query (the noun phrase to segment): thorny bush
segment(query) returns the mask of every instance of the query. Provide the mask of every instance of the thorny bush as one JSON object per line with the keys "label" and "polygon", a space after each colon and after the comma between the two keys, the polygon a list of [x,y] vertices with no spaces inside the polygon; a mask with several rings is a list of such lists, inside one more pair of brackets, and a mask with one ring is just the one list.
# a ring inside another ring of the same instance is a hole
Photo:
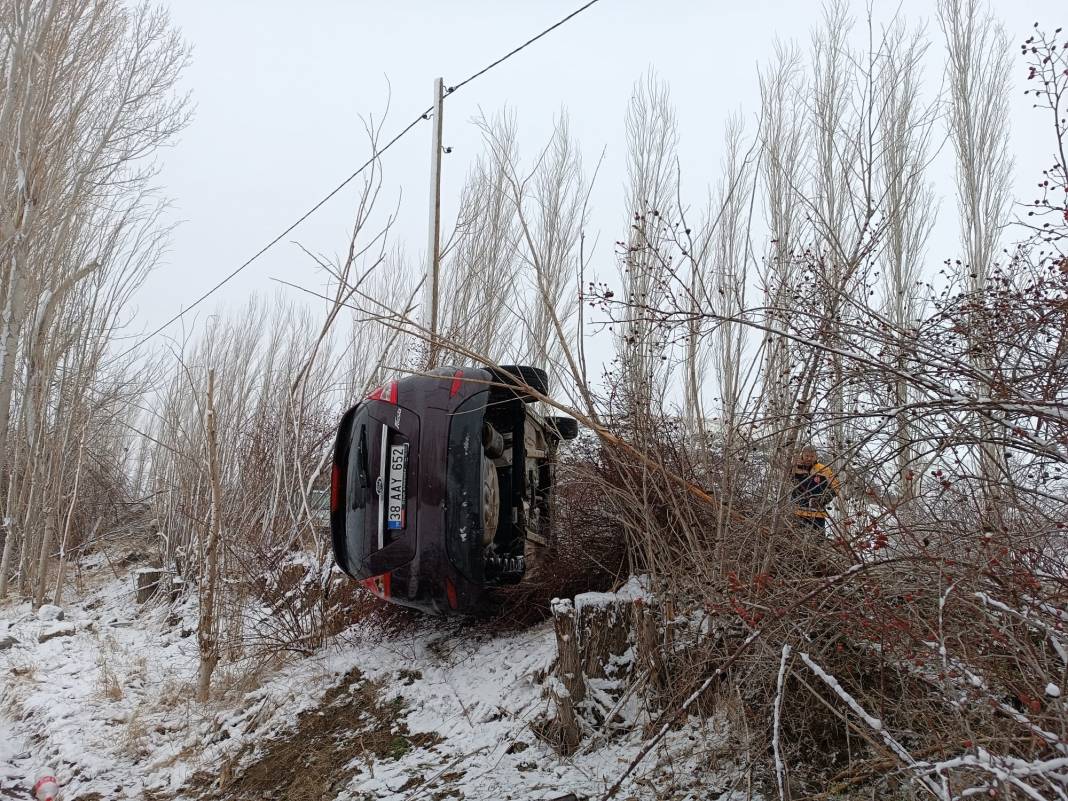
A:
{"label": "thorny bush", "polygon": [[[885,230],[876,224],[862,231],[850,263],[839,263],[843,251],[812,243],[790,251],[790,286],[765,287],[766,305],[746,308],[694,302],[690,230],[663,209],[648,209],[635,219],[660,226],[653,258],[661,267],[656,303],[591,284],[588,296],[620,329],[642,319],[668,360],[695,330],[711,341],[730,325],[749,327],[789,348],[793,361],[783,380],[790,407],[771,408],[772,376],[718,419],[686,420],[648,388],[640,399],[627,395],[625,370],[618,368],[606,402],[605,424],[649,461],[604,453],[596,465],[589,512],[626,531],[633,569],[648,573],[676,610],[673,622],[689,638],[668,657],[673,699],[658,722],[707,697],[738,698],[753,754],[774,754],[777,765],[768,790],[790,773],[792,787],[841,794],[860,784],[891,793],[907,785],[947,800],[980,794],[992,797],[1065,798],[1068,785],[1068,506],[1068,279],[1067,40],[1036,30],[1022,48],[1037,104],[1052,119],[1056,154],[1029,209],[1024,238],[977,284],[974,265],[947,263],[945,288],[926,285],[928,311],[911,325],[895,325],[873,300]],[[818,442],[844,485],[826,532],[799,527],[792,519],[788,475],[794,448],[806,441]],[[626,347],[650,347],[624,338],[620,365],[627,365]],[[622,244],[625,263],[633,263],[634,242]]]}

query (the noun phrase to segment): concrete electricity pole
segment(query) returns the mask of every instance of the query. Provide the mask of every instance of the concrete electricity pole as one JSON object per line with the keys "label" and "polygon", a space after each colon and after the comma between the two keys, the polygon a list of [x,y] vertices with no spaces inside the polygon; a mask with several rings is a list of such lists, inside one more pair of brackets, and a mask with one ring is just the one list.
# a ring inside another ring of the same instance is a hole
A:
{"label": "concrete electricity pole", "polygon": [[427,281],[424,320],[429,333],[429,343],[427,369],[432,369],[437,366],[440,348],[438,339],[440,322],[439,312],[440,262],[440,212],[441,168],[443,121],[443,80],[439,76],[434,83],[434,104],[432,129],[430,214]]}

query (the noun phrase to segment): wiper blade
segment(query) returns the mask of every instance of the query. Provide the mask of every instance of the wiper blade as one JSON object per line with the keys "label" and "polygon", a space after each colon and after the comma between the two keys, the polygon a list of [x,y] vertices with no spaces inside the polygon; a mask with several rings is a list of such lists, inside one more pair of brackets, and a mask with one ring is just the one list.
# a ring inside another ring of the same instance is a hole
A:
{"label": "wiper blade", "polygon": [[366,438],[366,423],[360,427],[360,434],[357,445],[356,464],[358,481],[352,499],[352,506],[356,509],[363,509],[366,505],[366,489],[370,488],[369,473],[369,467]]}
{"label": "wiper blade", "polygon": [[360,436],[357,451],[357,468],[361,486],[365,488],[370,487],[369,474],[369,466],[366,435],[366,424],[361,425]]}

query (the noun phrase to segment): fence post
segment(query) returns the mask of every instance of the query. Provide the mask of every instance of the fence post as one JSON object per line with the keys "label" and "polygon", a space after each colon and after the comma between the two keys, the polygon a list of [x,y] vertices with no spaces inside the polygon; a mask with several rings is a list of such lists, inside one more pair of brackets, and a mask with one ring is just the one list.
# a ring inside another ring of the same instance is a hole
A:
{"label": "fence post", "polygon": [[561,750],[566,754],[573,753],[580,739],[580,730],[575,707],[585,699],[585,684],[582,672],[575,620],[574,606],[569,599],[553,599],[552,606],[558,653],[557,674],[552,690],[557,712],[557,722],[560,728],[561,740]]}

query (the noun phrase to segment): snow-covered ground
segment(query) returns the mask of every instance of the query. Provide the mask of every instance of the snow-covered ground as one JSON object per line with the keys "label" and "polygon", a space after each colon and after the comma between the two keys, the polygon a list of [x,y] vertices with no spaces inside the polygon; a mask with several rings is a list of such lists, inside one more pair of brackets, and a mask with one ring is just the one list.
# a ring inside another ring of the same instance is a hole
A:
{"label": "snow-covered ground", "polygon": [[[64,607],[65,621],[41,621],[27,604],[0,606],[0,640],[9,635],[17,644],[0,651],[0,798],[26,798],[34,777],[43,768],[54,769],[65,788],[64,800],[217,798],[256,797],[241,787],[269,776],[285,782],[302,769],[323,772],[323,752],[301,754],[299,743],[324,732],[335,761],[321,778],[323,799],[555,799],[573,792],[578,798],[599,798],[640,748],[641,711],[636,701],[622,711],[636,725],[609,738],[593,739],[572,758],[561,757],[534,734],[550,707],[544,684],[556,653],[551,625],[542,625],[520,633],[495,636],[486,629],[429,619],[413,631],[386,636],[368,623],[347,632],[335,646],[267,672],[222,668],[216,673],[220,699],[200,706],[191,699],[197,654],[191,607],[176,611],[157,605],[138,610],[131,600],[132,578],[99,563],[83,567],[84,592]],[[728,737],[709,724],[694,722],[667,738],[617,797],[624,799],[692,799],[745,797],[739,769],[730,760]],[[40,643],[41,636],[64,626],[71,632]]]}

